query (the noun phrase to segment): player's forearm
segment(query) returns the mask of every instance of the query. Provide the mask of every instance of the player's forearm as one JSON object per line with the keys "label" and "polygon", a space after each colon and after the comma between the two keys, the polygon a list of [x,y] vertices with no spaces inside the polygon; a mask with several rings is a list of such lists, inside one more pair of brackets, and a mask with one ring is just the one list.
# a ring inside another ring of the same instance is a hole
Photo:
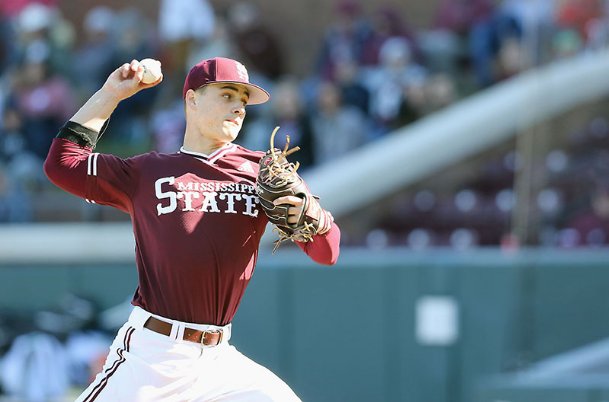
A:
{"label": "player's forearm", "polygon": [[76,114],[69,120],[82,125],[96,132],[100,132],[104,124],[109,118],[118,105],[120,101],[117,96],[102,88],[95,93],[76,113]]}

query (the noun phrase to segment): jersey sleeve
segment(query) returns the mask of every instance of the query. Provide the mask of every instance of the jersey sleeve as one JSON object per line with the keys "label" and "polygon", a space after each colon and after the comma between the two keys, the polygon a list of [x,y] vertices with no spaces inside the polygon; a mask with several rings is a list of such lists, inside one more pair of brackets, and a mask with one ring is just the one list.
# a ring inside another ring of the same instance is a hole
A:
{"label": "jersey sleeve", "polygon": [[295,242],[312,260],[320,264],[329,265],[333,265],[337,262],[340,250],[340,230],[337,224],[333,222],[330,230],[322,235],[316,235],[313,237],[313,241],[307,242]]}
{"label": "jersey sleeve", "polygon": [[137,165],[134,158],[122,159],[112,155],[93,152],[93,147],[97,134],[86,128],[75,123],[70,122],[60,130],[58,136],[54,139],[44,165],[44,170],[49,180],[59,187],[92,203],[112,206],[126,212],[131,211],[131,196],[135,186],[137,173]]}

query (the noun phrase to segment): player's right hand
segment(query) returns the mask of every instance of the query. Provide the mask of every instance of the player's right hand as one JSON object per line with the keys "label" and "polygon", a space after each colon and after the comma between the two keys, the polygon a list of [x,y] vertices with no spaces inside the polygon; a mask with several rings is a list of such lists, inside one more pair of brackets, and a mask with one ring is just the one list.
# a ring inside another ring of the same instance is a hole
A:
{"label": "player's right hand", "polygon": [[133,60],[129,63],[125,63],[110,74],[102,88],[105,92],[109,93],[119,101],[128,98],[132,96],[141,90],[153,87],[159,84],[163,79],[163,75],[156,81],[149,84],[145,84],[141,82],[143,77],[144,69],[140,64],[138,60]]}

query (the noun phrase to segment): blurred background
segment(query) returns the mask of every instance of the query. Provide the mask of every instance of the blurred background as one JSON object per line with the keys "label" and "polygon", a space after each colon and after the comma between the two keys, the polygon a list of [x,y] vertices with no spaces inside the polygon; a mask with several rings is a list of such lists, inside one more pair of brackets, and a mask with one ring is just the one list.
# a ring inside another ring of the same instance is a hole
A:
{"label": "blurred background", "polygon": [[369,0],[249,1],[191,0],[38,0],[0,0],[0,401],[72,401],[100,368],[113,335],[129,314],[129,301],[137,284],[129,217],[118,211],[84,202],[55,188],[42,173],[42,162],[58,129],[122,62],[150,57],[162,60],[164,84],[122,102],[96,150],[126,156],[148,151],[177,152],[184,129],[181,89],[188,68],[202,58],[224,56],[242,60],[254,81],[271,91],[270,103],[251,108],[237,143],[264,151],[275,125],[302,149],[294,155],[311,188],[334,215],[342,230],[342,255],[336,267],[318,267],[288,244],[271,255],[272,232],[264,239],[259,265],[235,321],[233,344],[286,380],[305,401],[508,402],[609,402],[609,67],[609,3],[605,0],[413,0],[406,2]]}

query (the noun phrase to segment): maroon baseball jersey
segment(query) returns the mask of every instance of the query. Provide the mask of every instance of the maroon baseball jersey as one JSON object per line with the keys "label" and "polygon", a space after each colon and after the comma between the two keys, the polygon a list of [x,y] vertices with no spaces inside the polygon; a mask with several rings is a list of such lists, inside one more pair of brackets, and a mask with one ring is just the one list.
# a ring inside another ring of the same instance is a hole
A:
{"label": "maroon baseball jersey", "polygon": [[[55,138],[45,164],[46,175],[58,186],[92,203],[114,206],[130,214],[136,243],[136,259],[139,281],[132,303],[158,315],[187,322],[225,325],[232,320],[253,272],[258,255],[259,242],[268,222],[255,193],[255,184],[261,152],[255,152],[231,143],[208,155],[183,150],[173,154],[149,153],[126,159],[107,154],[93,153],[91,147],[83,146],[64,138]],[[337,260],[340,234],[335,223],[328,233],[316,236],[313,242],[298,245],[314,260],[323,264],[332,264]]]}

